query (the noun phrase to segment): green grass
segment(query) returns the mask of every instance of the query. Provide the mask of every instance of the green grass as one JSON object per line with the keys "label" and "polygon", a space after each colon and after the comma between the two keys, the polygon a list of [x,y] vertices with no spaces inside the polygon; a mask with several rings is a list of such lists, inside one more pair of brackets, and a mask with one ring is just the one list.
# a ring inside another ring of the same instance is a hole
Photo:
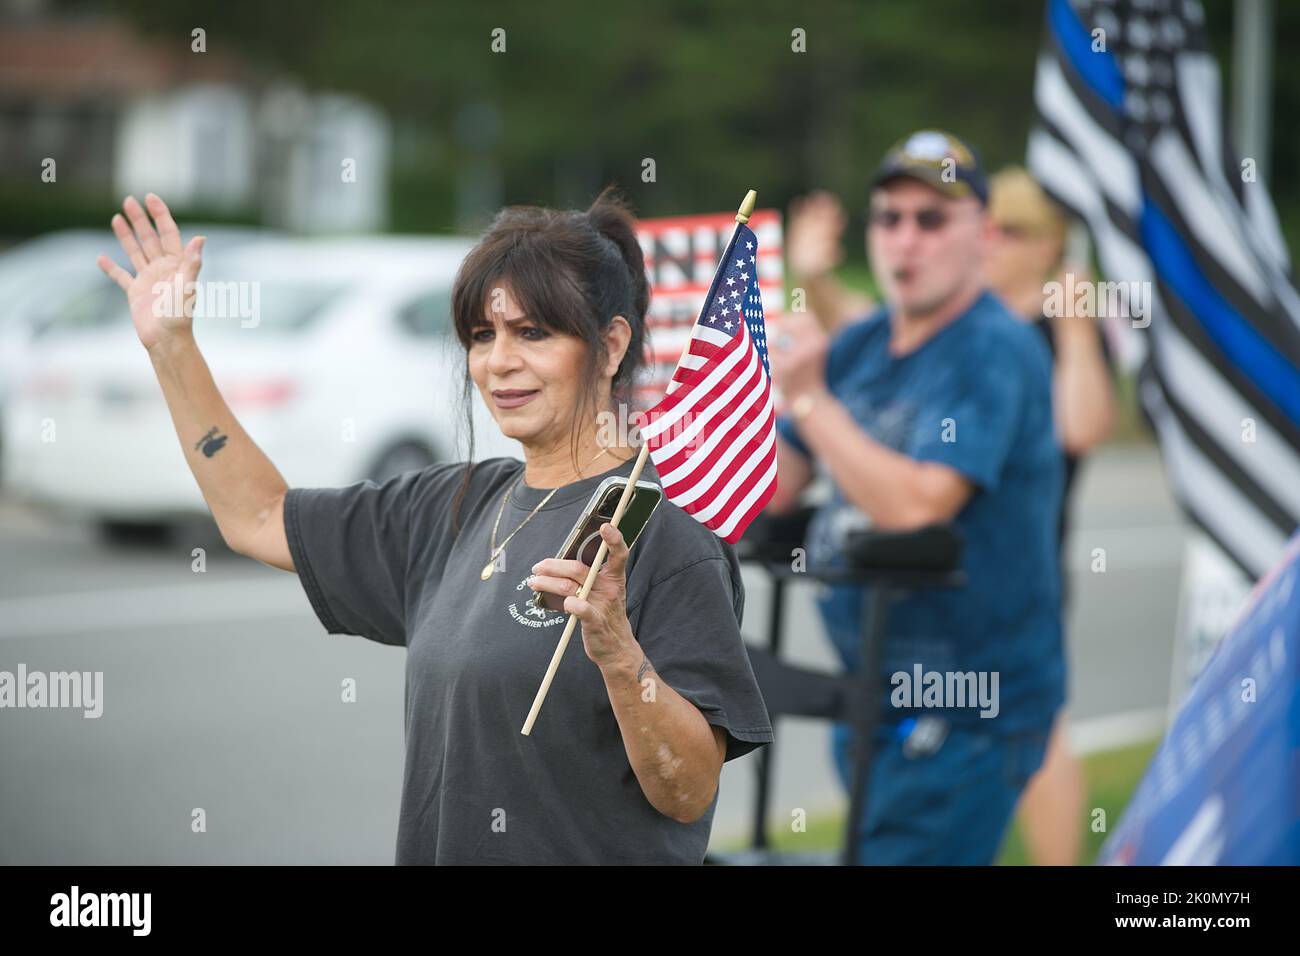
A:
{"label": "green grass", "polygon": [[[1137,787],[1158,746],[1159,740],[1096,754],[1083,759],[1085,778],[1088,786],[1087,819],[1080,824],[1084,833],[1083,863],[1092,864],[1109,833],[1103,832],[1092,832],[1091,817],[1096,807],[1104,809],[1107,830],[1113,830]],[[1018,823],[1011,828],[998,861],[999,865],[1028,865]]]}
{"label": "green grass", "polygon": [[[1088,789],[1088,818],[1079,823],[1085,834],[1083,862],[1092,865],[1108,833],[1091,831],[1092,809],[1104,808],[1107,830],[1115,827],[1157,748],[1158,740],[1092,755],[1083,760]],[[792,852],[813,852],[837,849],[842,845],[844,813],[809,816],[806,832],[795,833],[783,828],[769,835],[776,850]],[[998,865],[1027,865],[1025,851],[1017,825],[1013,826],[998,858]],[[724,849],[737,849],[744,845],[742,840],[726,845]]]}
{"label": "green grass", "polygon": [[1140,411],[1136,374],[1120,373],[1115,377],[1115,388],[1117,411],[1115,426],[1108,440],[1113,443],[1150,443],[1155,439]]}

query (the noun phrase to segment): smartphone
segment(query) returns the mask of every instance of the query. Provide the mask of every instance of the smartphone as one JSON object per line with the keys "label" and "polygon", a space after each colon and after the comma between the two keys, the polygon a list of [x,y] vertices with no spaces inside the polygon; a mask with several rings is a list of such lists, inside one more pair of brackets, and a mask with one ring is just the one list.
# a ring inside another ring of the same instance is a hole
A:
{"label": "smartphone", "polygon": [[[602,541],[599,530],[602,524],[611,521],[627,483],[627,478],[616,476],[605,479],[593,494],[555,557],[567,560],[579,560],[589,566],[593,563]],[[626,509],[618,525],[630,551],[663,497],[662,488],[656,483],[641,479],[636,484]],[[535,590],[530,602],[533,606],[554,611],[563,611],[564,596]]]}

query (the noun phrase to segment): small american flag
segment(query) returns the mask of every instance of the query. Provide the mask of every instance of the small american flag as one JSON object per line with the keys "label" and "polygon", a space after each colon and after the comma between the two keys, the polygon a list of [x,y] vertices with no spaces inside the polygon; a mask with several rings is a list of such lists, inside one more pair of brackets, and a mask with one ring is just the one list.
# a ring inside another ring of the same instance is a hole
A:
{"label": "small american flag", "polygon": [[757,238],[745,224],[736,229],[690,335],[689,348],[678,364],[662,400],[647,412],[640,431],[656,467],[666,497],[729,543],[735,543],[776,491],[775,422],[763,311],[757,275]]}

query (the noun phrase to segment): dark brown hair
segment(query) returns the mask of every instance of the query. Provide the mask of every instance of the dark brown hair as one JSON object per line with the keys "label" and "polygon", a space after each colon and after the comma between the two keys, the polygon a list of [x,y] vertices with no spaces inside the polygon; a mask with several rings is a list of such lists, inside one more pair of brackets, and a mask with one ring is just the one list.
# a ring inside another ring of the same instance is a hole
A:
{"label": "dark brown hair", "polygon": [[531,320],[546,331],[579,337],[587,346],[581,377],[584,386],[570,424],[575,471],[579,440],[578,427],[586,414],[597,415],[599,370],[608,357],[603,335],[615,315],[623,315],[632,330],[628,348],[611,382],[610,404],[630,403],[635,378],[644,361],[646,315],[650,293],[632,211],[611,186],[605,189],[586,212],[526,206],[507,207],[498,213],[487,232],[462,263],[453,285],[451,307],[454,332],[467,354],[461,395],[462,421],[467,438],[464,476],[453,506],[453,534],[459,533],[459,511],[472,476],[474,447],[472,417],[473,385],[467,359],[473,331],[484,323],[486,309],[495,289],[504,285]]}

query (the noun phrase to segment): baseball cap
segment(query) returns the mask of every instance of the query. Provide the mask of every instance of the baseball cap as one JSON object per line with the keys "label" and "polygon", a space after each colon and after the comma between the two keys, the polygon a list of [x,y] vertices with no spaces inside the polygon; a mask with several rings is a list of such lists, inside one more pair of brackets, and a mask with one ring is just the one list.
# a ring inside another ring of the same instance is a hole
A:
{"label": "baseball cap", "polygon": [[975,151],[956,136],[940,129],[916,131],[889,149],[869,182],[869,189],[874,189],[890,179],[906,177],[918,180],[953,198],[973,196],[983,204],[988,202],[988,183]]}

